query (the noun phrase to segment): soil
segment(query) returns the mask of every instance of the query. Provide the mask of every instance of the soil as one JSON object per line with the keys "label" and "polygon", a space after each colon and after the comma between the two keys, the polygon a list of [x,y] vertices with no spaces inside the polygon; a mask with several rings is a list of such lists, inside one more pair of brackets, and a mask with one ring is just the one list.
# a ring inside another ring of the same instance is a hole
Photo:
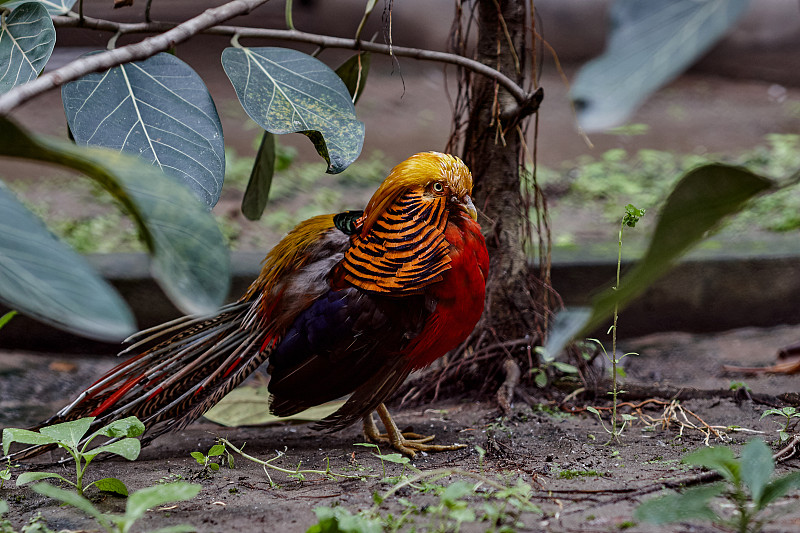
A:
{"label": "soil", "polygon": [[[710,526],[681,524],[661,528],[632,522],[631,513],[638,503],[660,492],[664,484],[696,475],[678,462],[685,453],[705,445],[729,444],[736,450],[755,435],[776,442],[778,423],[770,418],[761,419],[762,411],[782,403],[774,396],[797,391],[795,375],[737,375],[724,372],[722,365],[764,366],[775,362],[777,350],[800,339],[800,326],[781,326],[767,329],[741,329],[713,335],[659,333],[626,341],[620,349],[641,354],[624,358],[627,375],[624,386],[637,394],[630,404],[639,405],[644,397],[654,400],[637,410],[620,408],[638,419],[625,429],[620,444],[607,444],[607,435],[595,416],[584,411],[586,405],[609,407],[603,389],[597,395],[579,394],[563,405],[553,401],[539,389],[527,387],[512,405],[512,415],[502,418],[494,402],[478,402],[472,398],[450,399],[423,406],[394,409],[399,424],[423,433],[437,434],[437,443],[466,443],[465,450],[418,455],[411,463],[421,470],[454,467],[480,473],[478,446],[487,451],[482,466],[485,475],[513,481],[518,477],[533,486],[532,500],[545,514],[522,513],[518,531],[611,531],[626,527],[633,531],[711,531]],[[199,532],[246,530],[304,531],[316,522],[314,507],[341,505],[354,512],[373,506],[373,492],[384,492],[393,485],[380,479],[383,467],[370,449],[353,445],[364,440],[356,426],[335,434],[318,433],[306,425],[284,424],[261,427],[225,428],[202,419],[179,432],[159,437],[134,463],[112,458],[91,464],[89,478],[119,477],[134,491],[165,479],[183,479],[203,484],[198,498],[150,511],[136,528],[143,531],[178,523],[192,524]],[[0,352],[0,425],[23,427],[53,412],[71,395],[112,366],[113,359]],[[289,469],[302,462],[303,468],[323,469],[329,460],[332,472],[379,476],[338,482],[313,473],[302,482],[280,473],[271,473],[274,487],[260,466],[237,456],[235,467],[206,475],[188,452],[208,450],[219,435],[264,460],[283,450],[287,454],[275,463]],[[97,524],[74,508],[59,506],[27,489],[7,483],[0,496],[11,503],[8,517],[17,528],[39,511],[52,529],[97,530]],[[775,506],[785,513],[770,523],[764,531],[800,531],[800,494],[794,492]],[[665,428],[660,421],[670,397],[658,397],[658,390],[679,398],[688,419],[680,426],[675,417]],[[123,512],[123,498],[89,492],[102,511]],[[41,464],[56,458],[54,454],[25,462],[25,469],[71,472],[70,468]],[[434,497],[406,488],[400,496],[421,506],[434,504]],[[753,396],[729,394],[730,381],[745,381]],[[384,514],[402,511],[396,497],[388,499],[379,510]],[[777,467],[780,474],[798,467],[797,458]],[[421,531],[431,527],[429,516],[415,517]],[[464,524],[464,531],[484,531],[486,523]],[[403,466],[387,463],[387,475],[400,475]],[[480,497],[472,497],[469,502],[478,512],[482,505]],[[716,428],[714,432],[698,429],[705,423]],[[445,485],[456,479],[451,477],[438,482]]]}

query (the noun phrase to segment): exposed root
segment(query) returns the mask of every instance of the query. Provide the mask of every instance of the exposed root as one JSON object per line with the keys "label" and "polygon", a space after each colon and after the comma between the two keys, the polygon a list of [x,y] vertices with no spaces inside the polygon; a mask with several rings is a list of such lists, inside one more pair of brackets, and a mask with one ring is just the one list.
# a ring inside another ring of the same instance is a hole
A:
{"label": "exposed root", "polygon": [[437,366],[421,374],[415,379],[409,380],[403,388],[401,404],[411,404],[424,400],[436,401],[444,389],[462,392],[470,389],[479,391],[479,395],[487,394],[487,389],[500,381],[500,374],[504,375],[500,389],[514,380],[509,380],[507,361],[511,361],[516,365],[518,374],[513,383],[512,396],[498,390],[494,391],[499,401],[501,393],[507,397],[510,404],[513,393],[523,376],[519,361],[524,361],[527,368],[534,368],[533,346],[537,344],[538,336],[533,336],[507,341],[498,341],[493,330],[479,325],[458,349],[440,360]]}
{"label": "exposed root", "polygon": [[504,415],[511,416],[511,406],[516,388],[519,383],[521,374],[519,366],[514,359],[509,358],[505,361],[503,366],[506,376],[505,380],[498,390],[496,395],[498,404]]}

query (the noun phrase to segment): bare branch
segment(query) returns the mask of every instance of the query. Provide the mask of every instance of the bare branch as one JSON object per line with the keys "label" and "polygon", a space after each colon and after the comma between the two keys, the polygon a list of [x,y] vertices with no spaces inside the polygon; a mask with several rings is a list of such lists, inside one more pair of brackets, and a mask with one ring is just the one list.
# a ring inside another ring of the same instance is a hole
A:
{"label": "bare branch", "polygon": [[[5,116],[14,108],[40,94],[90,73],[106,70],[124,63],[145,59],[185,41],[201,32],[233,17],[249,13],[253,9],[267,2],[269,0],[233,0],[221,6],[209,9],[201,14],[178,25],[159,35],[147,38],[137,43],[76,60],[56,70],[49,72],[30,82],[15,88],[0,97],[0,116]],[[75,18],[76,23],[80,24],[80,19]],[[89,19],[83,17],[84,24]],[[61,19],[66,17],[55,17]]]}
{"label": "bare branch", "polygon": [[[495,80],[510,93],[517,103],[515,107],[504,111],[503,118],[513,119],[517,120],[536,111],[541,100],[541,92],[528,93],[508,77],[491,67],[479,62],[460,55],[416,48],[392,46],[353,39],[339,38],[293,30],[283,30],[223,25],[202,28],[201,33],[213,35],[236,35],[240,38],[256,38],[281,40],[314,44],[323,48],[337,48],[364,51],[456,65]],[[155,21],[147,23],[120,23],[107,20],[84,17],[82,22],[75,17],[57,16],[52,18],[56,27],[80,27],[123,34],[167,32],[176,26],[172,23]],[[0,97],[0,115],[5,111]]]}

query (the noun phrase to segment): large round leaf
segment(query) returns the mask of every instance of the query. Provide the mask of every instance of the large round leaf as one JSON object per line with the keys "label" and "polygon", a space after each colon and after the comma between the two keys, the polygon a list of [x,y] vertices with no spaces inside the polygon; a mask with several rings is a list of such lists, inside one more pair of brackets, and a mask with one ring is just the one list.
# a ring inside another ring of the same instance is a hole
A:
{"label": "large round leaf", "polygon": [[364,138],[364,124],[356,118],[354,105],[347,88],[341,78],[322,62],[308,55],[292,49],[264,47],[260,48],[247,48],[231,47],[222,52],[222,63],[243,107],[250,117],[270,133],[281,134],[297,132],[307,135],[313,142],[318,152],[328,163],[327,173],[337,173],[346,169],[360,155]]}
{"label": "large round leaf", "polygon": [[120,341],[135,331],[135,322],[124,301],[92,268],[85,259],[51,234],[40,220],[15,199],[12,193],[0,184],[0,299],[8,306],[45,322],[78,334],[101,340]]}
{"label": "large round leaf", "polygon": [[188,189],[173,178],[137,157],[102,148],[76,146],[68,142],[32,136],[7,119],[0,117],[0,155],[19,157],[58,164],[82,172],[96,181],[120,202],[137,225],[153,257],[153,270],[154,276],[171,300],[183,311],[189,313],[210,313],[220,305],[227,294],[229,285],[229,255],[222,236],[213,217]]}
{"label": "large round leaf", "polygon": [[587,131],[598,131],[622,124],[655,90],[673,79],[710,48],[738,19],[748,8],[751,0],[675,0],[663,1],[617,0],[611,5],[609,37],[606,49],[602,55],[586,64],[579,72],[572,86],[571,97],[575,104],[580,125]]}
{"label": "large round leaf", "polygon": [[54,26],[47,10],[38,3],[28,2],[15,9],[10,15],[4,14],[0,19],[0,95],[37,77],[51,56],[54,47],[56,34]]}
{"label": "large round leaf", "polygon": [[209,208],[216,204],[222,189],[225,167],[224,145],[222,127],[213,101],[202,79],[185,63],[171,54],[161,53],[144,61],[124,64],[101,73],[94,73],[62,86],[62,97],[69,126],[77,144],[101,146],[136,154],[186,183]]}

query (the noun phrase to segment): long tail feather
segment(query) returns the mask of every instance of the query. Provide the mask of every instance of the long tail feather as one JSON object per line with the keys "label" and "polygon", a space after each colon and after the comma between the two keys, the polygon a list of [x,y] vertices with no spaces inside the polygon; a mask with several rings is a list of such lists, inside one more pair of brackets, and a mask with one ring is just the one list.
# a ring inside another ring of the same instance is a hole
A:
{"label": "long tail feather", "polygon": [[[253,302],[241,301],[224,307],[213,317],[184,317],[138,333],[129,338],[135,343],[119,355],[136,350],[145,350],[118,365],[78,395],[76,399],[38,427],[90,416],[96,417],[91,430],[128,416],[138,416],[148,429],[142,443],[146,443],[164,432],[183,427],[200,416],[240,383],[268,358],[275,344],[256,320],[252,320]],[[52,448],[40,446],[25,449],[11,455],[16,459],[35,456]]]}

